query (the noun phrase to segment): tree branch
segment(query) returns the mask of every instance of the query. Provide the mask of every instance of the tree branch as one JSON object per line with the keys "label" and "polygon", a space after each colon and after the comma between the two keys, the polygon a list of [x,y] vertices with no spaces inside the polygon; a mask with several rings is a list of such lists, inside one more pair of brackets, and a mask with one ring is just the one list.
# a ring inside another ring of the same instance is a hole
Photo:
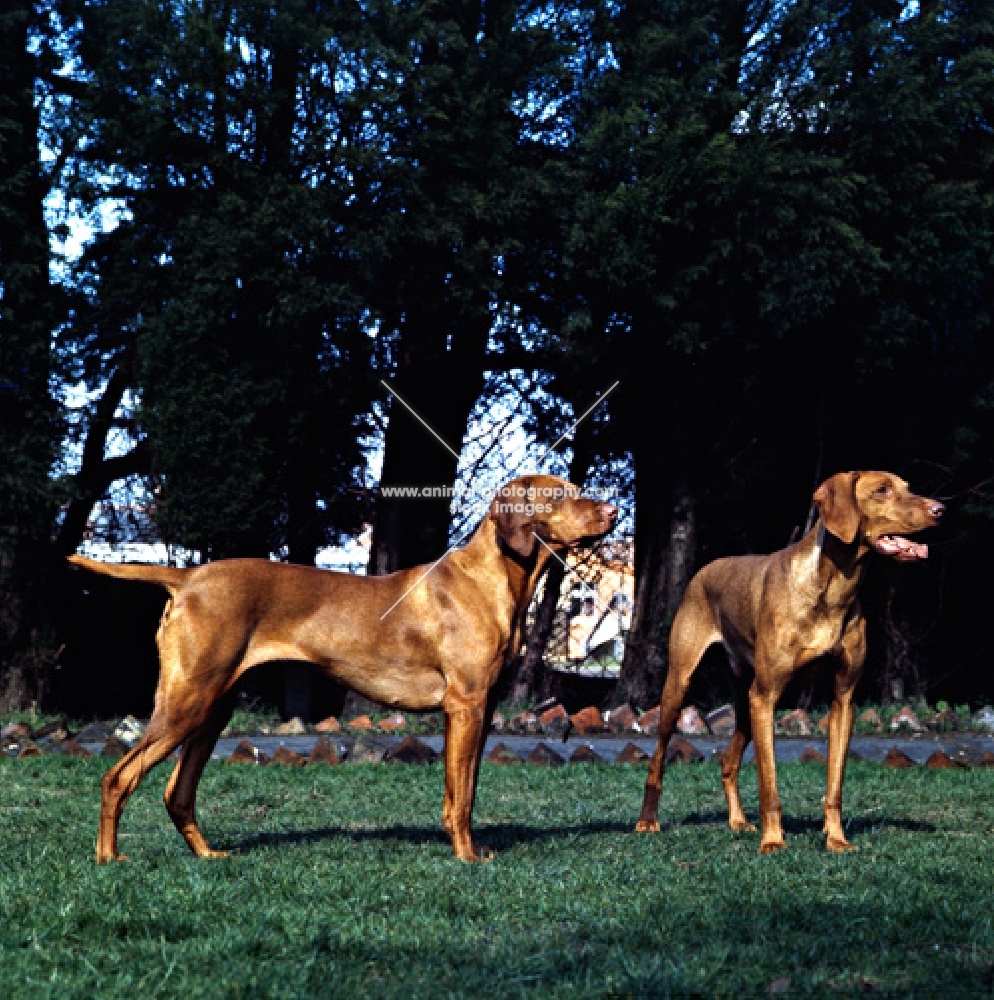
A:
{"label": "tree branch", "polygon": [[53,544],[57,553],[65,555],[75,551],[82,540],[90,513],[94,505],[112,483],[128,476],[149,471],[151,459],[151,447],[148,438],[139,441],[131,451],[124,455],[111,458],[104,458],[109,431],[114,424],[114,416],[131,381],[131,367],[126,354],[108,380],[103,394],[96,404],[84,444],[80,469],[73,478],[73,495]]}

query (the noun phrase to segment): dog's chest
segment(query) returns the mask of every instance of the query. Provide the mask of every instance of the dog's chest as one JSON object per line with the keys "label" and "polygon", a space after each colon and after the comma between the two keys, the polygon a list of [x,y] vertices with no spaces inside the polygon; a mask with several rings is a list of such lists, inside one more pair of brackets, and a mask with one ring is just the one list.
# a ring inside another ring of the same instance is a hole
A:
{"label": "dog's chest", "polygon": [[849,618],[850,602],[843,604],[835,603],[828,594],[821,593],[817,597],[800,602],[793,602],[792,612],[787,619],[791,626],[788,630],[795,635],[794,643],[806,653],[805,659],[838,651],[841,646],[842,638]]}
{"label": "dog's chest", "polygon": [[795,659],[805,662],[815,657],[839,651],[855,597],[851,592],[839,593],[819,579],[815,573],[800,574],[796,571],[785,579],[786,586],[771,589],[766,595],[767,614],[762,616],[768,629],[772,629],[776,646],[783,652],[793,652]]}

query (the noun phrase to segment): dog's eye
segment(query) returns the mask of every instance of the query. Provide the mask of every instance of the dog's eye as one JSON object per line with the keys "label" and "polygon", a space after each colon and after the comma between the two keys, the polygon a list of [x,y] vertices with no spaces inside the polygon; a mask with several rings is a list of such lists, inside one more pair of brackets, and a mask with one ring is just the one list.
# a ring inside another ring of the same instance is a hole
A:
{"label": "dog's eye", "polygon": [[890,492],[890,487],[886,484],[882,484],[875,489],[875,494],[879,496],[887,496]]}

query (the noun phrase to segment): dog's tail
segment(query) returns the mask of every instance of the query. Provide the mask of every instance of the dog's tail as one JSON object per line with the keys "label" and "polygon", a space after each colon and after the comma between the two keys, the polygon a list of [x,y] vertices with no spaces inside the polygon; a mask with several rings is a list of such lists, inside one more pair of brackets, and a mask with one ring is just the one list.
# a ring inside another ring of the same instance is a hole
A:
{"label": "dog's tail", "polygon": [[172,593],[180,587],[191,570],[157,565],[126,563],[105,563],[77,555],[67,556],[69,562],[90,571],[117,578],[157,584],[166,588]]}

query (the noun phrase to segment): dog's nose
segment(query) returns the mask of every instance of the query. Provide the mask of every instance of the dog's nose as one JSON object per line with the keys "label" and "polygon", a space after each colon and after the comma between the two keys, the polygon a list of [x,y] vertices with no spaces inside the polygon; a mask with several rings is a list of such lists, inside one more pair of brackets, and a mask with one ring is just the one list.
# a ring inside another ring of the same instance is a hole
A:
{"label": "dog's nose", "polygon": [[601,510],[604,517],[611,520],[616,519],[618,514],[618,507],[611,504],[602,504]]}
{"label": "dog's nose", "polygon": [[937,519],[941,517],[946,509],[944,504],[934,501],[929,504],[929,512],[931,516]]}

